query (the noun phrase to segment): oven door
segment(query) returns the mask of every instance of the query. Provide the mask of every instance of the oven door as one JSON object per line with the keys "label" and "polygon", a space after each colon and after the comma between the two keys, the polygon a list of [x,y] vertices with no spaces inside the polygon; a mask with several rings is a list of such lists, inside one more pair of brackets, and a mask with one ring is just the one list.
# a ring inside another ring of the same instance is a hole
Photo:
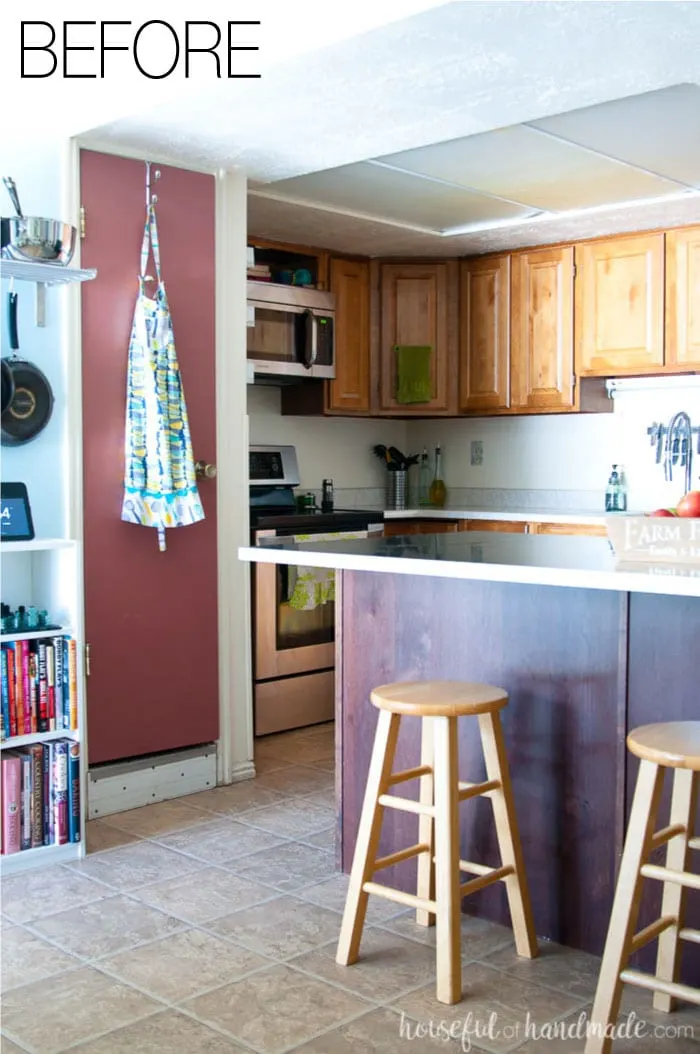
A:
{"label": "oven door", "polygon": [[[254,565],[254,644],[256,681],[333,668],[335,663],[335,627],[334,572],[317,569],[259,563]],[[368,531],[314,533],[314,541],[368,537]],[[258,536],[271,537],[274,531],[260,531]],[[307,539],[310,535],[296,536]]]}

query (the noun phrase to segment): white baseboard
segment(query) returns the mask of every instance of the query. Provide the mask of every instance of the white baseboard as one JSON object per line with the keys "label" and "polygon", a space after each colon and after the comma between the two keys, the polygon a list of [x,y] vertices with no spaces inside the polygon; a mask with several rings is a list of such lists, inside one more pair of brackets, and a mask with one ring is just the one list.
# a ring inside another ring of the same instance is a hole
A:
{"label": "white baseboard", "polygon": [[246,761],[234,765],[232,769],[232,783],[243,781],[248,779],[255,778],[256,774],[255,765],[253,761]]}
{"label": "white baseboard", "polygon": [[[216,745],[210,745],[96,767],[88,771],[88,818],[93,819],[216,787]],[[255,775],[254,766],[249,762],[237,767],[246,772],[240,774],[234,773],[234,780],[249,778]]]}

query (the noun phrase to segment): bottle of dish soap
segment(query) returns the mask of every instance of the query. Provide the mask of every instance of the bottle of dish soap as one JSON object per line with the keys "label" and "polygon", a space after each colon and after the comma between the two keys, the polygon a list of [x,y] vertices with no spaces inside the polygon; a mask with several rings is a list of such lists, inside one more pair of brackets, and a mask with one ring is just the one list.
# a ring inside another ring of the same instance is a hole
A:
{"label": "bottle of dish soap", "polygon": [[429,502],[431,506],[441,508],[445,505],[447,494],[447,490],[442,475],[442,457],[440,444],[438,443],[435,449],[435,466],[434,477],[429,490]]}
{"label": "bottle of dish soap", "polygon": [[429,494],[431,482],[428,449],[424,447],[419,464],[419,475],[418,504],[423,507],[428,506],[430,502]]}
{"label": "bottle of dish soap", "polygon": [[605,508],[606,512],[622,512],[626,511],[627,505],[627,497],[623,474],[620,467],[616,464],[613,464],[611,473],[608,482],[605,495]]}

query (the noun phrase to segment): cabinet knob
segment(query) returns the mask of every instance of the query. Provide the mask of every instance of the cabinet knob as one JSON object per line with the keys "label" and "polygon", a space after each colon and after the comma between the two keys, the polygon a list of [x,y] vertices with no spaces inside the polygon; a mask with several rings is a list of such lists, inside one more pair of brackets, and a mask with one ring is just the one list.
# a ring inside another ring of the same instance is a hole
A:
{"label": "cabinet knob", "polygon": [[195,461],[195,473],[198,479],[214,479],[217,475],[217,469],[215,465],[201,460]]}

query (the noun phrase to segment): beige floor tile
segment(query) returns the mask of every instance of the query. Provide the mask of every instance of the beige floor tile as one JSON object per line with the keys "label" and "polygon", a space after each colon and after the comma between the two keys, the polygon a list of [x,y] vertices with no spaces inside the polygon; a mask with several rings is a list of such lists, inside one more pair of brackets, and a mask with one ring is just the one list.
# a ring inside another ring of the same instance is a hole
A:
{"label": "beige floor tile", "polygon": [[[496,950],[512,944],[512,930],[486,920],[462,915],[461,934],[462,956],[464,961],[486,958],[491,963],[491,956]],[[385,928],[403,937],[435,948],[436,934],[435,926],[426,927],[415,924],[415,915],[411,912],[382,924]]]}
{"label": "beige floor tile", "polygon": [[471,1013],[475,1031],[471,1037],[474,1043],[488,1051],[497,1053],[514,1050],[525,1040],[528,1024],[540,1027],[547,1022],[570,1014],[584,1005],[584,1000],[526,982],[480,963],[470,963],[462,968],[463,1000],[454,1006],[437,1005],[434,983],[396,999],[394,1006],[416,1020],[427,1021],[435,1018],[437,1006],[442,1020],[464,1022],[466,1014]]}
{"label": "beige floor tile", "polygon": [[6,929],[3,933],[0,963],[0,968],[3,990],[34,982],[79,965],[79,960],[58,949],[22,927],[17,926]]}
{"label": "beige floor tile", "polygon": [[186,830],[158,838],[158,844],[210,864],[228,864],[232,861],[237,861],[251,854],[285,843],[279,835],[256,829],[235,820],[225,819],[213,819],[211,821]]}
{"label": "beige floor tile", "polygon": [[199,812],[181,799],[173,799],[104,817],[103,822],[108,825],[141,837],[150,837],[181,830],[201,822],[201,816]]}
{"label": "beige floor tile", "polygon": [[[516,1048],[517,1054],[584,1054],[586,1029],[590,1014],[590,1005],[583,1009],[552,1023],[549,1027],[543,1030],[528,1024],[519,1031],[524,1035],[525,1043]],[[618,1054],[619,1046],[615,1042],[613,1054]]]}
{"label": "beige floor tile", "polygon": [[187,1002],[184,1006],[205,1022],[222,1028],[264,1054],[275,1054],[307,1039],[362,1012],[369,1005],[355,996],[283,966],[277,966]]}
{"label": "beige floor tile", "polygon": [[160,1004],[136,991],[92,968],[83,968],[7,992],[3,1000],[3,1029],[21,1044],[41,1054],[55,1054],[72,1044],[103,1032],[107,1029],[120,1027],[145,1016],[158,1009]]}
{"label": "beige floor tile", "polygon": [[311,765],[320,760],[329,760],[335,758],[335,748],[334,741],[323,735],[301,737],[295,741],[275,746],[273,756],[302,765]]}
{"label": "beige floor tile", "polygon": [[236,873],[249,880],[271,886],[283,892],[290,892],[329,876],[334,872],[334,863],[332,855],[319,849],[294,842],[290,842],[242,859],[229,865]]}
{"label": "beige floor tile", "polygon": [[1,885],[2,908],[5,916],[15,923],[22,923],[111,895],[112,891],[103,884],[67,867],[54,866],[3,878]]}
{"label": "beige floor tile", "polygon": [[[487,964],[512,974],[523,980],[551,987],[584,999],[592,999],[595,993],[600,967],[600,959],[587,953],[545,941],[539,941],[539,955],[533,961],[518,957],[511,940],[508,946],[488,955]],[[478,954],[474,958],[486,959],[486,955]]]}
{"label": "beige floor tile", "polygon": [[14,1043],[3,1034],[0,1038],[0,1054],[26,1054],[25,1050]]}
{"label": "beige floor tile", "polygon": [[238,942],[275,959],[285,960],[338,938],[340,917],[335,913],[287,896],[283,896],[263,904],[230,914],[210,924],[209,929],[216,933],[225,935]]}
{"label": "beige floor tile", "polygon": [[320,831],[334,823],[335,813],[333,809],[327,806],[322,806],[302,798],[290,798],[273,805],[248,812],[240,818],[242,823],[249,824],[280,836],[296,839]]}
{"label": "beige floor tile", "polygon": [[333,789],[325,789],[323,790],[314,792],[311,794],[303,796],[303,800],[313,803],[332,810],[335,818],[336,812],[335,794]]}
{"label": "beige floor tile", "polygon": [[254,760],[256,775],[260,776],[266,773],[276,771],[288,767],[291,763],[285,760],[265,755],[260,755],[256,748]]}
{"label": "beige floor tile", "polygon": [[[456,1054],[463,1049],[458,1039],[452,1041],[436,1032],[432,1037],[418,1033],[415,1022],[391,1010],[383,1008],[374,1011],[338,1028],[326,1033],[295,1049],[294,1054],[379,1054],[435,1054],[439,1050],[452,1054]],[[473,1044],[469,1049],[470,1054],[481,1054]]]}
{"label": "beige floor tile", "polygon": [[200,867],[200,863],[190,857],[172,851],[166,847],[149,841],[140,842],[111,851],[107,854],[90,857],[83,861],[66,866],[76,873],[96,879],[120,891],[128,891],[143,885],[184,875]]}
{"label": "beige floor tile", "polygon": [[[345,873],[336,873],[324,881],[301,887],[295,892],[295,896],[342,914],[344,910],[347,895],[348,877]],[[366,917],[366,922],[371,925],[382,925],[388,920],[406,914],[407,910],[392,902],[375,896],[369,898]]]}
{"label": "beige floor tile", "polygon": [[319,759],[315,764],[315,767],[321,770],[334,774],[336,769],[336,760],[334,756],[323,759]]}
{"label": "beige floor tile", "polygon": [[74,1048],[74,1054],[240,1054],[247,1054],[246,1048],[241,1047],[228,1038],[210,1029],[206,1026],[175,1010],[167,1010]]}
{"label": "beige floor tile", "polygon": [[291,965],[340,985],[377,1002],[391,1001],[402,993],[430,982],[434,984],[435,970],[435,952],[429,948],[385,931],[366,927],[362,938],[359,961],[351,966],[344,967],[335,963],[336,941],[292,960]]}
{"label": "beige floor tile", "polygon": [[334,825],[325,829],[309,835],[300,836],[300,840],[308,844],[313,845],[330,853],[335,853],[336,845],[336,829]]}
{"label": "beige floor tile", "polygon": [[270,961],[253,951],[199,930],[191,929],[108,958],[100,961],[100,967],[124,981],[152,995],[174,1003],[182,1001],[215,987],[236,980],[257,969],[270,965]]}
{"label": "beige floor tile", "polygon": [[280,801],[285,796],[280,792],[259,787],[255,778],[230,785],[217,787],[200,793],[187,796],[181,800],[191,806],[208,813],[233,816]]}
{"label": "beige floor tile", "polygon": [[126,831],[120,830],[107,824],[101,820],[91,820],[86,824],[87,844],[87,853],[92,854],[109,850],[133,843],[140,839]]}
{"label": "beige floor tile", "polygon": [[334,775],[317,765],[312,768],[299,765],[289,765],[284,768],[261,775],[256,780],[259,786],[279,792],[287,796],[304,796],[320,791],[328,791],[331,795],[334,790]]}
{"label": "beige floor tile", "polygon": [[112,954],[140,943],[168,935],[183,926],[182,922],[150,907],[120,895],[94,904],[90,904],[36,921],[33,925],[36,930],[58,944],[67,951],[88,958],[95,958]]}
{"label": "beige floor tile", "polygon": [[132,894],[134,898],[185,921],[197,925],[204,924],[219,917],[269,899],[277,895],[274,889],[241,878],[231,871],[215,867],[206,867],[181,879],[175,879],[140,888]]}

